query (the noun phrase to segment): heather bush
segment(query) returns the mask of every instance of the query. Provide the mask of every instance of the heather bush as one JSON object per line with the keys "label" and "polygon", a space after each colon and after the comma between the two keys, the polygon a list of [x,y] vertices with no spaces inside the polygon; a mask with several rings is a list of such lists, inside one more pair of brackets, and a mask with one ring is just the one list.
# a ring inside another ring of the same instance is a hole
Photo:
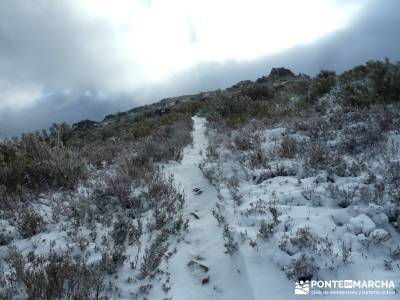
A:
{"label": "heather bush", "polygon": [[69,189],[74,188],[81,179],[85,178],[87,171],[85,166],[85,162],[77,153],[65,147],[60,140],[55,141],[37,133],[24,134],[20,139],[2,142],[0,146],[0,184],[6,187],[9,192],[15,192],[21,186],[37,191],[43,191],[49,189],[56,189],[61,187]]}
{"label": "heather bush", "polygon": [[330,151],[326,143],[327,142],[319,141],[318,142],[312,143],[309,144],[308,151],[304,154],[306,155],[305,159],[306,165],[314,169],[327,169],[330,165],[332,161]]}
{"label": "heather bush", "polygon": [[260,148],[264,140],[257,128],[251,124],[250,125],[237,130],[232,137],[234,146],[237,151],[243,151],[256,150]]}
{"label": "heather bush", "polygon": [[18,230],[20,234],[23,238],[28,238],[33,236],[41,232],[42,232],[46,225],[46,223],[43,218],[38,212],[34,210],[34,208],[29,207],[24,209],[19,213],[19,214],[17,218],[17,224]]}
{"label": "heather bush", "polygon": [[243,200],[243,195],[244,194],[240,193],[239,186],[239,179],[235,176],[231,176],[233,177],[230,177],[227,183],[227,186],[230,194],[234,202],[237,206],[240,206],[242,204]]}
{"label": "heather bush", "polygon": [[224,241],[225,241],[224,246],[226,250],[226,253],[232,256],[238,253],[239,249],[239,245],[238,244],[235,240],[232,232],[230,229],[228,224],[225,224],[224,227],[223,231],[223,235]]}
{"label": "heather bush", "polygon": [[262,220],[260,224],[260,227],[257,236],[261,238],[262,239],[267,239],[271,237],[273,235],[274,231],[275,224],[272,222],[267,222],[264,220]]}
{"label": "heather bush", "polygon": [[321,71],[315,78],[312,82],[310,89],[310,92],[312,96],[317,98],[329,92],[334,86],[336,82],[336,73],[333,71],[321,70]]}
{"label": "heather bush", "polygon": [[126,208],[139,207],[140,205],[135,197],[132,196],[132,189],[133,181],[131,177],[122,169],[118,168],[115,175],[110,175],[106,177],[106,181],[107,187],[106,194],[110,196],[114,197],[118,200],[122,207]]}
{"label": "heather bush", "polygon": [[143,144],[144,150],[148,156],[152,157],[154,161],[176,160],[180,160],[182,156],[182,151],[185,146],[192,142],[192,138],[191,134],[192,130],[192,121],[189,119],[183,119],[178,121],[177,121],[170,125],[163,126],[153,131],[148,137],[144,139]]}
{"label": "heather bush", "polygon": [[280,157],[289,158],[294,158],[296,155],[300,147],[299,148],[299,143],[296,138],[290,136],[286,134],[282,139],[279,147],[277,150],[278,154]]}
{"label": "heather bush", "polygon": [[290,264],[282,267],[283,270],[286,274],[288,278],[297,281],[303,281],[310,280],[317,277],[318,275],[319,268],[313,257],[302,254],[301,256],[294,258]]}
{"label": "heather bush", "polygon": [[162,261],[168,249],[168,244],[166,243],[167,233],[162,233],[157,236],[149,247],[145,249],[140,265],[138,279],[143,279],[149,276],[153,275],[157,272]]}
{"label": "heather bush", "polygon": [[50,253],[49,257],[43,256],[35,256],[33,253],[27,260],[16,248],[11,248],[7,260],[11,273],[8,280],[10,285],[22,284],[23,288],[24,298],[31,299],[99,299],[103,297],[105,272],[101,265],[87,265],[82,261],[76,260],[66,254],[62,254]]}
{"label": "heather bush", "polygon": [[339,80],[341,84],[341,90],[340,94],[345,104],[358,107],[366,107],[376,103],[398,102],[400,98],[400,68],[399,63],[393,64],[387,59],[384,61],[369,61],[364,65],[358,66],[340,75]]}
{"label": "heather bush", "polygon": [[328,186],[328,189],[330,196],[340,208],[346,208],[353,204],[354,204],[356,196],[357,196],[358,189],[354,187],[346,187],[348,188],[338,186],[333,184],[332,184]]}
{"label": "heather bush", "polygon": [[366,149],[370,147],[375,146],[382,142],[386,140],[386,134],[375,120],[370,119],[368,123],[358,123],[354,125],[350,126],[346,126],[342,131],[342,136],[340,142],[338,146],[338,150],[343,154],[358,154],[362,152]]}

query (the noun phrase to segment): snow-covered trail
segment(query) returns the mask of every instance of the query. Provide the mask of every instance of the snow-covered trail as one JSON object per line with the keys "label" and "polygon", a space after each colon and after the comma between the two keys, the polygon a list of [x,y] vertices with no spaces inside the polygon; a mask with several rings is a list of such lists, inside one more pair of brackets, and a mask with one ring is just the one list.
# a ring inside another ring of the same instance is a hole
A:
{"label": "snow-covered trail", "polygon": [[[170,293],[174,300],[221,299],[239,300],[244,299],[254,299],[252,290],[248,282],[247,276],[241,272],[241,261],[240,256],[231,257],[225,253],[224,242],[221,229],[212,214],[212,209],[217,201],[217,194],[216,190],[203,175],[198,166],[202,158],[200,152],[204,153],[207,146],[207,140],[205,134],[205,118],[194,117],[193,145],[187,146],[184,150],[182,162],[170,164],[165,168],[165,172],[174,175],[176,181],[186,193],[186,201],[183,215],[190,218],[189,232],[185,236],[185,240],[177,245],[178,253],[169,261],[169,272],[171,273],[172,289]],[[196,264],[188,267],[189,261],[195,261],[209,268],[207,273]],[[196,187],[200,188],[203,192],[197,196],[192,190]],[[209,276],[209,282],[203,285],[201,281]],[[199,218],[198,220],[190,214],[195,213]]]}
{"label": "snow-covered trail", "polygon": [[[194,117],[193,144],[186,147],[183,153],[183,158],[180,163],[174,162],[165,165],[164,171],[168,174],[173,174],[178,185],[184,190],[186,197],[184,216],[190,219],[190,226],[183,241],[175,245],[178,252],[170,259],[168,268],[171,275],[171,289],[168,294],[175,300],[192,300],[215,299],[231,300],[300,299],[294,293],[294,283],[288,280],[275,262],[280,254],[265,243],[259,243],[257,249],[250,247],[247,242],[241,244],[239,253],[232,256],[225,254],[224,241],[221,228],[212,214],[212,209],[217,202],[217,191],[207,180],[199,168],[208,143],[205,133],[205,118]],[[338,299],[337,295],[319,296],[315,294],[312,298],[330,300]],[[238,232],[247,228],[233,223]],[[193,188],[200,188],[203,192],[198,195],[193,192]],[[340,299],[353,299],[354,296],[341,295]],[[384,299],[393,299],[390,295]]]}
{"label": "snow-covered trail", "polygon": [[[184,216],[190,218],[189,232],[185,235],[185,240],[177,245],[177,254],[169,261],[169,271],[171,275],[172,289],[170,293],[174,300],[220,299],[239,300],[252,300],[265,299],[270,296],[284,295],[284,299],[294,299],[293,287],[287,280],[277,266],[273,264],[265,252],[257,252],[248,245],[242,245],[238,254],[231,257],[225,253],[224,242],[222,231],[211,212],[217,201],[217,191],[204,176],[198,166],[207,147],[208,143],[205,133],[205,118],[193,117],[194,124],[193,137],[193,145],[187,146],[184,150],[182,162],[168,164],[165,169],[166,173],[174,175],[176,181],[185,192],[187,196],[184,211]],[[188,267],[189,261],[194,261],[209,268],[208,272],[204,272],[198,265]],[[192,192],[193,188],[199,188],[203,191],[199,196]],[[203,285],[201,281],[209,276],[209,282]],[[195,218],[191,213],[195,213],[200,219]]]}

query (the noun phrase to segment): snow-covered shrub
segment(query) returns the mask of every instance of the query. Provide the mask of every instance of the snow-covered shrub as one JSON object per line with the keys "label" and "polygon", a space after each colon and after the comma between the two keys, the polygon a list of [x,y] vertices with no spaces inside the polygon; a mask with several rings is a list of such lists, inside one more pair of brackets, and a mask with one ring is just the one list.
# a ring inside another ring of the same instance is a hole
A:
{"label": "snow-covered shrub", "polygon": [[146,154],[154,159],[154,161],[180,160],[182,156],[182,149],[193,140],[191,135],[192,129],[192,120],[189,118],[182,118],[182,119],[173,123],[169,125],[162,126],[151,133],[148,137],[143,140],[143,146]]}
{"label": "snow-covered shrub", "polygon": [[24,200],[23,189],[18,193],[10,193],[5,185],[0,185],[0,205],[1,215],[12,215],[13,212],[18,206],[21,202],[25,202]]}
{"label": "snow-covered shrub", "polygon": [[151,209],[153,218],[153,222],[149,223],[148,226],[151,230],[165,230],[166,232],[178,234],[183,229],[187,228],[188,224],[188,219],[184,219],[182,216],[182,210],[186,196],[176,187],[173,175],[166,177],[163,174],[156,172],[153,177],[153,181],[149,184],[146,196],[149,202],[145,205],[148,205],[147,209]]}
{"label": "snow-covered shrub", "polygon": [[261,172],[263,173],[253,176],[253,180],[255,184],[259,184],[266,180],[277,177],[282,176],[295,176],[297,173],[297,166],[295,165],[289,165],[281,163],[275,163],[277,164],[270,165],[266,165],[265,169]]}
{"label": "snow-covered shrub", "polygon": [[240,192],[239,187],[239,180],[236,175],[229,178],[229,179],[227,182],[227,186],[230,194],[233,200],[237,206],[240,206],[242,204],[243,200],[243,194]]}
{"label": "snow-covered shrub", "polygon": [[391,258],[395,260],[400,260],[400,246],[396,246],[398,247],[391,249],[390,254]]}
{"label": "snow-covered shrub", "polygon": [[289,239],[291,244],[296,248],[299,250],[309,249],[313,249],[315,242],[316,244],[316,240],[310,231],[310,227],[300,227],[296,232],[296,234]]}
{"label": "snow-covered shrub", "polygon": [[140,146],[136,146],[136,150],[134,153],[128,152],[127,154],[123,154],[118,160],[118,169],[130,177],[132,181],[135,186],[139,186],[141,184],[147,184],[151,179],[155,171],[155,167],[152,161],[152,157]]}
{"label": "snow-covered shrub", "polygon": [[260,226],[257,236],[263,239],[267,239],[271,237],[272,236],[274,232],[274,228],[276,224],[272,222],[267,222],[264,220],[262,220]]}
{"label": "snow-covered shrub", "polygon": [[9,192],[15,192],[21,186],[38,191],[42,191],[62,187],[70,189],[74,188],[79,181],[87,176],[86,162],[74,151],[64,146],[61,142],[50,139],[38,133],[24,134],[19,140],[0,142],[0,185],[4,185]]}
{"label": "snow-covered shrub", "polygon": [[20,212],[17,219],[17,224],[18,230],[20,234],[23,238],[28,238],[33,236],[41,232],[45,229],[46,223],[42,216],[34,209],[30,207],[27,207]]}
{"label": "snow-covered shrub", "polygon": [[326,169],[330,166],[332,161],[330,151],[326,143],[327,142],[319,141],[314,143],[310,143],[307,152],[304,154],[306,155],[305,159],[306,165],[314,169]]}
{"label": "snow-covered shrub", "polygon": [[128,236],[129,244],[133,244],[136,243],[140,244],[140,239],[143,233],[143,228],[140,219],[137,219],[137,222],[136,227],[133,223],[131,226],[128,232]]}
{"label": "snow-covered shrub", "polygon": [[351,205],[354,204],[356,195],[358,190],[357,187],[338,187],[340,186],[333,184],[328,185],[328,189],[330,196],[336,203],[340,208],[346,208]]}
{"label": "snow-covered shrub", "polygon": [[385,241],[390,239],[391,237],[390,233],[385,230],[380,228],[381,229],[374,229],[369,235],[369,240],[374,244],[378,244]]}
{"label": "snow-covered shrub", "polygon": [[304,134],[308,136],[313,140],[317,140],[325,137],[328,136],[328,133],[331,128],[331,126],[329,122],[330,121],[325,118],[316,116],[306,121],[298,122],[297,122],[295,127],[296,131],[304,131]]}
{"label": "snow-covered shrub", "polygon": [[11,249],[7,261],[11,272],[8,283],[16,288],[21,283],[23,290],[14,289],[13,294],[17,293],[24,298],[29,299],[87,299],[91,298],[98,299],[104,296],[103,291],[105,290],[104,281],[105,273],[102,265],[87,265],[83,261],[75,260],[67,254],[60,254],[52,253],[48,256],[35,256],[32,252],[28,258],[23,257],[22,254],[15,249]]}
{"label": "snow-covered shrub", "polygon": [[131,230],[132,225],[131,221],[120,216],[117,221],[113,224],[113,229],[111,233],[111,235],[114,241],[115,245],[123,245],[128,235]]}
{"label": "snow-covered shrub", "polygon": [[[134,200],[131,196],[132,179],[127,173],[122,170],[118,169],[116,175],[111,175],[106,178],[107,188],[107,194],[118,199],[122,206],[126,208],[130,208],[135,205]],[[137,202],[135,206],[138,206]]]}
{"label": "snow-covered shrub", "polygon": [[400,162],[398,161],[394,161],[396,162],[391,162],[387,171],[386,170],[385,178],[386,186],[388,186],[387,190],[390,197],[395,206],[393,210],[391,212],[391,218],[396,220],[397,224],[397,229],[400,230],[400,174]]}
{"label": "snow-covered shrub", "polygon": [[382,130],[382,129],[375,119],[371,119],[366,123],[358,123],[347,126],[343,129],[342,133],[342,137],[338,146],[340,153],[345,154],[358,154],[370,147],[377,145],[382,142],[386,139],[386,134]]}
{"label": "snow-covered shrub", "polygon": [[85,143],[79,151],[80,155],[84,157],[88,162],[89,164],[98,168],[107,167],[113,164],[113,163],[120,153],[122,153],[124,149],[130,149],[134,147],[132,143],[125,142],[114,139],[108,139],[106,140],[101,140],[86,144]]}
{"label": "snow-covered shrub", "polygon": [[310,87],[310,92],[312,96],[318,98],[323,95],[329,92],[334,86],[336,82],[336,74],[334,71],[322,70],[317,75],[313,81]]}
{"label": "snow-covered shrub", "polygon": [[342,263],[346,265],[350,263],[351,263],[352,251],[352,246],[351,242],[347,242],[339,240],[338,243],[339,252]]}
{"label": "snow-covered shrub", "polygon": [[226,250],[226,253],[230,255],[231,256],[235,254],[239,251],[239,247],[238,243],[234,239],[232,231],[230,229],[228,224],[225,224],[224,227],[223,231],[223,235],[224,241],[225,241],[224,246]]}
{"label": "snow-covered shrub", "polygon": [[256,124],[250,123],[250,124],[244,127],[237,130],[232,137],[234,146],[237,151],[241,151],[258,150],[261,146],[264,140],[260,133],[257,129]]}
{"label": "snow-covered shrub", "polygon": [[287,158],[294,158],[296,155],[299,149],[299,147],[297,139],[286,134],[282,139],[282,140],[278,149],[278,154],[280,157]]}
{"label": "snow-covered shrub", "polygon": [[219,158],[218,147],[216,143],[209,143],[206,149],[206,157],[209,161],[213,161]]}
{"label": "snow-covered shrub", "polygon": [[250,207],[248,208],[247,209],[245,213],[246,216],[253,215],[264,215],[268,213],[270,209],[271,205],[272,204],[262,199],[258,199],[258,200],[249,204]]}
{"label": "snow-covered shrub", "polygon": [[6,232],[0,232],[0,246],[5,246],[11,243],[13,239],[13,236],[12,236]]}
{"label": "snow-covered shrub", "polygon": [[306,200],[310,201],[311,205],[316,206],[314,207],[321,206],[321,198],[319,193],[317,192],[316,191],[316,185],[314,184],[310,186],[307,186],[301,193],[301,194]]}
{"label": "snow-covered shrub", "polygon": [[400,162],[398,161],[394,161],[392,162],[391,162],[387,171],[385,175],[385,181],[390,184],[397,184],[397,186],[400,182]]}
{"label": "snow-covered shrub", "polygon": [[215,207],[212,210],[212,214],[217,221],[219,226],[221,226],[225,224],[226,222],[224,217],[221,212],[221,208],[219,204],[217,203]]}
{"label": "snow-covered shrub", "polygon": [[282,267],[283,270],[286,274],[288,278],[297,281],[305,281],[310,280],[313,278],[317,278],[319,269],[315,260],[312,256],[308,256],[305,254],[303,254],[298,257],[294,258],[290,264]]}
{"label": "snow-covered shrub", "polygon": [[116,246],[110,251],[106,251],[102,252],[101,265],[105,272],[106,272],[111,275],[111,274],[115,274],[124,263],[127,258],[128,257],[124,254],[126,249],[124,246]]}
{"label": "snow-covered shrub", "polygon": [[149,247],[145,249],[144,254],[141,261],[139,272],[138,279],[143,279],[156,273],[157,273],[159,266],[168,249],[168,244],[166,244],[167,233],[163,232],[157,236]]}
{"label": "snow-covered shrub", "polygon": [[378,96],[375,101],[383,100],[388,102],[393,101],[398,101],[400,94],[399,90],[400,72],[400,68],[399,63],[393,64],[387,59],[383,61],[369,61],[366,63],[367,77],[367,82],[371,88]]}

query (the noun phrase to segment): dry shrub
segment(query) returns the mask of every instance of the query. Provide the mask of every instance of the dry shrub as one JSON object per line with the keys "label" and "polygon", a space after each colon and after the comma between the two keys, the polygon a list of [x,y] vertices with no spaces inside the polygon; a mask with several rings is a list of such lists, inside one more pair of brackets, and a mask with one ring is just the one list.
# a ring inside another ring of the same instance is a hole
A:
{"label": "dry shrub", "polygon": [[376,121],[371,119],[366,123],[359,123],[349,126],[344,127],[342,134],[342,138],[338,147],[339,151],[344,154],[357,154],[362,153],[366,149],[377,145],[386,139],[386,134],[382,130],[382,129]]}
{"label": "dry shrub", "polygon": [[306,281],[311,279],[317,277],[319,269],[313,257],[302,254],[302,255],[292,260],[292,264],[282,267],[288,278],[293,280],[300,281]]}
{"label": "dry shrub", "polygon": [[142,280],[148,276],[152,276],[157,272],[161,262],[166,253],[168,249],[168,244],[166,244],[167,233],[162,233],[157,236],[153,242],[149,247],[145,249],[140,266],[139,272],[138,279]]}
{"label": "dry shrub", "polygon": [[395,161],[391,162],[387,171],[385,175],[385,181],[390,184],[399,184],[400,182],[400,162],[398,161]]}
{"label": "dry shrub", "polygon": [[108,166],[112,164],[118,156],[125,149],[133,148],[132,143],[127,142],[123,141],[119,141],[115,139],[108,139],[104,141],[97,141],[92,143],[86,144],[79,150],[80,155],[81,155],[87,159],[88,163],[98,168]]}
{"label": "dry shrub", "polygon": [[244,127],[237,130],[233,137],[233,142],[236,150],[239,151],[244,151],[255,150],[261,147],[262,144],[264,140],[260,133],[257,129],[258,129],[256,124],[254,123],[250,123],[249,125]]}
{"label": "dry shrub", "polygon": [[142,234],[142,225],[139,219],[137,222],[137,226],[134,225],[132,220],[130,218],[126,218],[122,216],[119,216],[119,218],[113,225],[113,229],[111,233],[111,235],[114,241],[115,245],[119,246],[124,244],[127,239],[128,239],[130,243],[132,243],[139,242]]}
{"label": "dry shrub", "polygon": [[43,231],[46,225],[46,223],[41,215],[32,208],[30,207],[29,207],[22,210],[17,219],[17,225],[20,235],[24,238],[28,238],[33,236]]}
{"label": "dry shrub", "polygon": [[17,190],[19,186],[35,190],[40,191],[62,187],[70,189],[74,188],[81,179],[85,178],[87,174],[86,163],[77,153],[66,147],[61,143],[54,145],[39,134],[31,134],[24,135],[18,140],[2,142],[0,146],[0,184],[5,185],[9,192],[13,192]]}
{"label": "dry shrub", "polygon": [[41,256],[35,256],[32,252],[27,260],[19,251],[11,247],[7,262],[11,271],[9,279],[9,284],[14,285],[19,283],[23,285],[25,296],[28,299],[100,299],[104,288],[103,280],[104,282],[105,273],[101,265],[86,265],[84,262],[75,260],[67,254],[62,255],[54,253],[50,253],[49,257]]}
{"label": "dry shrub", "polygon": [[178,162],[182,157],[182,151],[184,147],[192,142],[192,138],[191,134],[192,130],[192,120],[188,118],[177,121],[170,125],[163,126],[152,132],[152,134],[143,140],[142,144],[143,150],[148,156],[152,157],[154,161],[177,160]]}
{"label": "dry shrub", "polygon": [[226,253],[230,255],[231,256],[238,253],[239,249],[239,245],[238,244],[235,240],[233,236],[233,232],[230,229],[228,224],[225,224],[224,227],[223,231],[223,235],[224,241],[225,241],[224,246],[226,250]]}
{"label": "dry shrub", "polygon": [[299,147],[297,139],[288,135],[284,135],[284,136],[280,144],[280,146],[278,150],[278,153],[280,157],[289,158],[293,158],[295,157],[297,152],[298,152]]}
{"label": "dry shrub", "polygon": [[325,169],[330,166],[331,162],[331,158],[330,156],[331,154],[327,145],[326,142],[318,141],[320,142],[311,143],[307,152],[304,154],[308,155],[305,157],[306,165],[314,169]]}
{"label": "dry shrub", "polygon": [[[118,200],[122,207],[129,208],[135,206],[134,200],[131,195],[132,191],[132,180],[129,175],[122,170],[117,168],[117,174],[106,177],[107,191],[107,195],[114,197]],[[138,204],[135,205],[138,206]]]}
{"label": "dry shrub", "polygon": [[230,177],[227,183],[227,186],[231,196],[233,200],[237,206],[241,205],[243,201],[243,195],[244,194],[240,193],[239,186],[239,179],[236,177],[238,176],[234,176]]}
{"label": "dry shrub", "polygon": [[147,209],[152,209],[154,220],[154,224],[150,224],[151,229],[161,230],[161,229],[169,233],[178,233],[179,231],[187,226],[187,220],[184,220],[181,214],[185,199],[185,195],[176,188],[173,175],[166,177],[158,171],[154,175],[153,179],[148,188],[147,196],[148,200],[148,205]]}

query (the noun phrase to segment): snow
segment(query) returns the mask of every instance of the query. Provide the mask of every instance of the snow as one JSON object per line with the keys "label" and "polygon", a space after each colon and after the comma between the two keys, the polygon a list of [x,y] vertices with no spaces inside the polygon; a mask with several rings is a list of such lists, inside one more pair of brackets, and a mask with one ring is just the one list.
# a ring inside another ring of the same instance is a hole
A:
{"label": "snow", "polygon": [[355,234],[359,234],[362,233],[366,235],[367,235],[376,228],[376,226],[372,220],[366,215],[365,214],[361,214],[357,216],[350,219],[349,224],[354,228],[352,228]]}
{"label": "snow", "polygon": [[[119,299],[130,299],[134,290],[141,284],[154,284],[147,299],[201,300],[206,299],[234,300],[299,299],[294,293],[295,281],[288,279],[283,269],[291,264],[292,260],[304,254],[315,257],[317,265],[321,267],[320,274],[324,279],[393,280],[397,286],[399,282],[397,261],[393,263],[393,270],[385,270],[384,259],[390,260],[390,250],[399,246],[399,235],[394,228],[388,225],[387,209],[384,205],[356,203],[346,208],[339,207],[326,195],[329,185],[325,172],[304,178],[294,173],[301,172],[296,161],[287,160],[271,163],[271,169],[248,170],[236,160],[234,153],[220,145],[220,161],[206,161],[206,152],[210,136],[206,131],[206,119],[194,116],[193,144],[185,146],[182,161],[164,163],[161,169],[167,175],[173,175],[178,186],[186,195],[183,215],[190,220],[187,232],[168,241],[171,250],[175,248],[177,252],[167,261],[163,261],[161,268],[165,273],[143,281],[130,282],[126,280],[134,276],[128,262],[137,255],[142,254],[146,244],[140,250],[135,246],[128,246],[126,252],[130,257],[118,271],[113,284],[119,288]],[[83,226],[74,231],[66,229],[72,226],[65,220],[48,225],[47,230],[30,238],[16,241],[15,246],[26,255],[33,250],[38,254],[46,254],[51,247],[56,251],[71,250],[72,254],[80,255],[77,241],[87,239],[88,262],[100,261],[100,252],[95,250],[101,238],[111,229],[97,224],[94,229],[97,235],[97,240],[90,239],[90,229]],[[230,256],[226,252],[223,228],[212,213],[217,209],[229,226],[233,238],[238,244],[238,252]],[[263,149],[274,149],[286,128],[264,129]],[[270,238],[264,239],[259,236],[260,223],[273,222],[274,216],[272,208],[276,208],[278,221]],[[365,179],[364,173],[358,177],[336,178],[336,184],[344,187],[359,186]],[[234,201],[226,181],[234,175],[239,179],[238,192],[241,198],[240,203]],[[341,261],[340,245],[352,245],[352,251],[348,264]],[[35,208],[49,221],[52,211],[44,200]],[[161,286],[164,274],[170,274],[171,291],[162,291]],[[317,299],[354,299],[354,296],[336,295],[314,296]],[[11,235],[16,235],[15,228],[4,220],[0,220],[0,226]],[[313,244],[309,248],[297,233],[308,231]],[[286,176],[271,175],[277,166],[285,165]],[[384,300],[398,299],[398,295],[372,296]],[[76,199],[89,192],[83,188],[78,190]],[[68,205],[55,194],[52,200],[60,202],[60,206]],[[152,239],[145,231],[143,240],[148,242]],[[331,241],[331,254],[326,248]],[[393,136],[392,140],[398,142],[397,136]]]}
{"label": "snow", "polygon": [[[193,186],[201,185],[206,191],[207,199],[200,198],[207,203],[203,216],[208,221],[201,225],[204,231],[210,233],[204,240],[200,237],[199,244],[206,246],[213,235],[212,239],[220,245],[202,252],[207,259],[214,276],[210,276],[210,285],[216,286],[214,293],[207,287],[191,282],[188,294],[175,293],[185,288],[173,288],[173,299],[299,299],[294,294],[294,281],[288,279],[280,269],[302,253],[315,256],[321,269],[319,273],[324,279],[383,280],[393,280],[396,286],[400,283],[395,270],[385,270],[383,263],[385,256],[389,260],[388,249],[392,249],[397,245],[398,235],[393,228],[387,228],[387,218],[383,206],[372,204],[366,206],[354,205],[347,208],[339,208],[332,203],[332,199],[326,197],[326,191],[330,184],[326,179],[326,172],[300,179],[295,175],[279,176],[258,180],[266,170],[253,170],[254,181],[243,175],[248,172],[221,143],[219,160],[207,161],[202,167],[206,174],[212,174],[213,187],[201,177],[197,165],[202,156],[197,153],[207,145],[207,138],[203,135],[204,120],[195,117],[194,135],[195,139],[194,147],[188,150],[181,165],[177,164],[174,168],[177,180],[190,191]],[[221,230],[210,216],[210,208],[218,203],[220,210],[234,232],[235,239],[240,245],[238,254],[231,257],[222,254]],[[323,251],[325,240],[332,243],[332,253],[328,255],[315,254],[313,249],[302,249],[288,242],[288,254],[278,246],[286,234],[290,240],[295,237],[297,229],[310,228],[311,235],[317,240],[317,251]],[[275,230],[274,236],[265,242],[257,236],[261,220],[271,221],[270,212],[254,213],[255,203],[261,200],[268,204],[276,203],[280,221]],[[239,193],[243,196],[241,205],[235,204],[225,183],[234,173],[240,181]],[[281,128],[264,130],[264,149],[271,149],[285,130]],[[346,189],[359,186],[363,175],[359,177],[336,178],[336,184]],[[341,263],[340,242],[353,246],[349,264]],[[180,248],[175,258],[182,266],[198,252],[190,250],[187,256],[179,256]],[[355,299],[352,295],[325,295],[322,299]],[[189,194],[187,201],[189,212],[198,199]],[[188,236],[194,237],[192,230],[200,230],[198,221],[193,220]],[[289,171],[297,168],[296,162],[288,160],[283,162]],[[398,295],[375,295],[373,299],[397,299]],[[224,260],[231,261],[225,267],[229,270],[236,269],[236,273],[220,269],[225,265],[215,262]],[[238,273],[242,277],[235,285],[232,284]],[[334,273],[324,265],[332,263]],[[225,274],[225,282],[221,281],[219,273]],[[215,188],[219,193],[220,200],[216,199]],[[206,292],[202,298],[198,288]],[[255,247],[250,246],[251,241],[256,243]],[[188,280],[182,279],[183,285]],[[248,294],[243,297],[243,290]]]}
{"label": "snow", "polygon": [[372,242],[376,244],[387,240],[390,239],[391,236],[390,235],[386,230],[382,229],[375,229],[369,234],[369,238],[370,238]]}
{"label": "snow", "polygon": [[[199,152],[204,152],[207,146],[207,140],[205,136],[205,119],[194,117],[193,145],[185,148],[183,158],[180,163],[174,163],[165,168],[165,172],[174,175],[176,181],[184,190],[187,196],[184,211],[185,215],[191,219],[189,230],[184,241],[179,245],[177,254],[169,261],[169,269],[171,273],[173,283],[171,293],[174,299],[252,299],[250,286],[239,272],[243,263],[240,258],[232,258],[224,253],[222,230],[213,216],[211,210],[217,202],[217,191],[205,178],[198,165],[203,157]],[[187,265],[192,259],[208,267],[210,271],[197,273],[192,271]],[[203,191],[200,195],[195,195],[191,190],[197,187]],[[211,282],[202,286],[201,280],[209,276]],[[195,213],[200,219],[193,218],[190,213]]]}
{"label": "snow", "polygon": [[[263,251],[256,252],[250,247],[246,247],[240,250],[239,254],[231,257],[225,253],[222,231],[211,211],[218,201],[216,188],[210,184],[201,171],[198,165],[202,159],[202,154],[207,146],[207,139],[205,135],[205,119],[194,116],[193,146],[186,147],[181,163],[172,164],[164,168],[166,172],[174,175],[176,180],[187,193],[185,213],[189,217],[191,212],[199,216],[198,220],[192,217],[189,229],[185,239],[178,247],[178,252],[169,263],[169,269],[173,281],[171,293],[173,299],[180,300],[189,299],[193,300],[202,299],[250,299],[265,299],[267,295],[277,295],[286,290],[291,293],[293,289],[292,285]],[[209,272],[194,272],[187,264],[193,260],[208,267]],[[204,192],[196,196],[191,190],[197,186]],[[210,283],[202,285],[201,280],[209,276]]]}

